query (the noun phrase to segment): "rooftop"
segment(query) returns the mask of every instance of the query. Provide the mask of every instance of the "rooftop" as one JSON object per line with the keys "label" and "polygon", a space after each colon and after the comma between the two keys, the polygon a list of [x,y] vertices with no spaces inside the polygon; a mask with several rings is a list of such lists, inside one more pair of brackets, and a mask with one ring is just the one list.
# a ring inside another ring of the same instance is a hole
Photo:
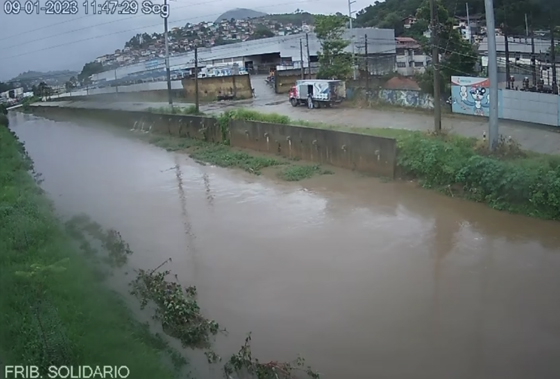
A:
{"label": "rooftop", "polygon": [[[299,41],[303,40],[305,44],[306,33],[284,36],[279,36],[224,45],[208,48],[198,48],[198,54],[200,65],[210,64],[213,60],[269,54],[279,54],[284,58],[300,59]],[[393,29],[361,28],[356,28],[351,30],[345,30],[345,39],[351,39],[351,31],[355,41],[362,41],[362,46],[358,48],[358,55],[363,48],[364,35],[368,36],[368,54],[386,54],[395,53],[396,44]],[[128,75],[158,68],[163,68],[165,64],[165,59],[154,59],[149,61],[122,67],[109,72],[104,72],[94,76],[94,80],[113,80],[116,76],[122,79]],[[169,57],[171,69],[185,69],[194,67],[194,51]],[[315,55],[321,48],[319,41],[314,33],[309,33],[309,47],[310,55]],[[351,46],[348,46],[347,51],[351,52]]]}

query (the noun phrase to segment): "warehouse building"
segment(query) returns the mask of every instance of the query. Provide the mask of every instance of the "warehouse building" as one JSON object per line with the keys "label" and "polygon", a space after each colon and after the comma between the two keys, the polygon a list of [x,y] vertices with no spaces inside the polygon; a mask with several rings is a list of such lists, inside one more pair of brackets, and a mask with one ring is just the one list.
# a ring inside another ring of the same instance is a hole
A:
{"label": "warehouse building", "polygon": [[[308,62],[317,62],[317,53],[322,46],[314,33],[280,36],[231,44],[208,48],[199,48],[198,53],[199,67],[231,63],[237,63],[251,73],[260,74],[266,73],[280,65],[297,67],[302,64],[307,67]],[[380,75],[394,71],[396,49],[394,29],[360,28],[345,31],[344,38],[355,42],[346,48],[348,52],[354,51],[359,57],[365,54],[365,38],[367,34],[368,56],[376,59],[369,59],[370,65],[376,65],[369,70]],[[150,75],[149,73],[162,73],[165,68],[165,59],[162,58],[122,67],[91,76],[94,83],[118,81],[144,73]],[[189,70],[194,67],[194,51],[182,55],[169,57],[171,70],[177,72]],[[303,46],[303,63],[300,47],[300,40]],[[309,59],[307,55],[307,42],[309,46]]]}

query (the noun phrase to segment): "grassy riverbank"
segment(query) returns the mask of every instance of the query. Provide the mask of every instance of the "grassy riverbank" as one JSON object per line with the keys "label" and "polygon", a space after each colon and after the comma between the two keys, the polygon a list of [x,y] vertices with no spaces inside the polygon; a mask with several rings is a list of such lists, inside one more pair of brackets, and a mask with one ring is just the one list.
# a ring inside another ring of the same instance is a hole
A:
{"label": "grassy riverbank", "polygon": [[174,378],[173,369],[164,365],[162,358],[167,346],[161,339],[151,335],[146,327],[137,323],[119,297],[104,287],[73,243],[65,233],[48,200],[42,193],[31,175],[32,163],[25,153],[23,146],[6,127],[0,125],[0,234],[0,286],[2,293],[0,300],[0,347],[3,365],[38,365],[44,367],[51,365],[105,365],[128,366],[131,378]]}
{"label": "grassy riverbank", "polygon": [[192,158],[200,163],[209,164],[227,168],[237,168],[256,175],[260,175],[265,169],[276,170],[277,177],[283,180],[290,181],[298,181],[310,178],[317,175],[332,174],[332,172],[317,165],[299,164],[286,159],[242,151],[223,144],[215,144],[197,140],[158,134],[146,135],[146,140],[152,144],[170,151],[185,152]]}

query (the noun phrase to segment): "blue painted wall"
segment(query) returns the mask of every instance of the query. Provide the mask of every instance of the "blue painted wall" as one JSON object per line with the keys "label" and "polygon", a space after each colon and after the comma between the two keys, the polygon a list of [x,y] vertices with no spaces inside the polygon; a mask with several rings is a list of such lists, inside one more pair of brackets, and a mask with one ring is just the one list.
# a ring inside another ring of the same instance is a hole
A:
{"label": "blue painted wall", "polygon": [[[490,95],[489,92],[489,82],[488,78],[462,77],[453,76],[452,79],[451,93],[452,97],[452,111],[456,113],[479,116],[489,116]],[[502,93],[499,89],[498,99],[498,103],[502,104]],[[502,109],[499,105],[499,117],[502,117]]]}

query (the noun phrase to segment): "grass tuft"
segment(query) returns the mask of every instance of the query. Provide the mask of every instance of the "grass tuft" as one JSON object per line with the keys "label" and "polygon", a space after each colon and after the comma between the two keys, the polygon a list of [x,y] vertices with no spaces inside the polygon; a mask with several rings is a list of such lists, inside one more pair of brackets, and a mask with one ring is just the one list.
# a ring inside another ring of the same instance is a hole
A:
{"label": "grass tuft", "polygon": [[278,176],[282,179],[286,181],[298,181],[310,178],[316,175],[334,174],[333,172],[328,170],[323,170],[319,165],[311,166],[306,166],[292,165],[283,169],[278,172]]}

